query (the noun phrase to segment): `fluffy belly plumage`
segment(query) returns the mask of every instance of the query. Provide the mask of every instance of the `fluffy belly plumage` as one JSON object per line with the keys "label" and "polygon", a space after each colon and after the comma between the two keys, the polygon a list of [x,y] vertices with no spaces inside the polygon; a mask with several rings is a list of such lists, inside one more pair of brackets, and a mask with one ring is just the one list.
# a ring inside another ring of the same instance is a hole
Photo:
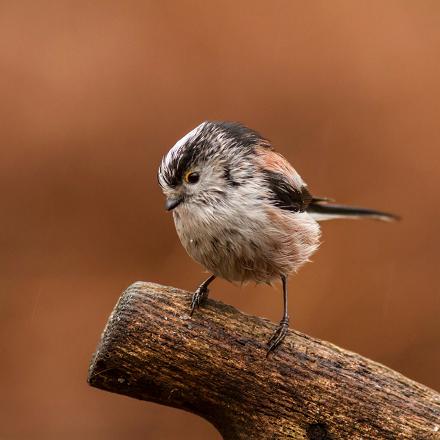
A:
{"label": "fluffy belly plumage", "polygon": [[195,218],[185,216],[175,215],[175,221],[176,229],[183,246],[191,257],[215,275],[232,282],[239,282],[254,281],[258,283],[271,283],[273,280],[297,270],[310,258],[319,245],[320,230],[318,225],[307,213],[287,213],[271,222],[252,219],[242,222],[241,218],[238,225],[233,222],[202,222]]}

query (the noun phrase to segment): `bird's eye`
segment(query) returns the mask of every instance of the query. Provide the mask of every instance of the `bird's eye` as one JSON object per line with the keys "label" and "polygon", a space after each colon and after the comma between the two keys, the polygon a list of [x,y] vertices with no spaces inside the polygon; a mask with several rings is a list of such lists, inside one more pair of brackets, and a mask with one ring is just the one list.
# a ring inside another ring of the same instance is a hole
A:
{"label": "bird's eye", "polygon": [[200,177],[198,172],[189,172],[185,174],[184,178],[185,182],[189,183],[190,184],[194,184],[198,182]]}

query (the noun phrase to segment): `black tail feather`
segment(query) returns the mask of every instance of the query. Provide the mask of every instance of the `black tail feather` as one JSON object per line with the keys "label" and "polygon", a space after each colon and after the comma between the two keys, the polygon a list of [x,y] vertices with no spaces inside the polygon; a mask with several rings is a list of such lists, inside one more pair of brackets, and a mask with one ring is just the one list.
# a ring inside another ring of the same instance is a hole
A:
{"label": "black tail feather", "polygon": [[393,221],[401,219],[393,214],[371,209],[358,207],[335,204],[326,202],[321,199],[314,199],[308,207],[307,211],[312,214],[316,214],[317,220],[322,220],[345,217],[350,218],[358,218],[363,217],[387,221]]}

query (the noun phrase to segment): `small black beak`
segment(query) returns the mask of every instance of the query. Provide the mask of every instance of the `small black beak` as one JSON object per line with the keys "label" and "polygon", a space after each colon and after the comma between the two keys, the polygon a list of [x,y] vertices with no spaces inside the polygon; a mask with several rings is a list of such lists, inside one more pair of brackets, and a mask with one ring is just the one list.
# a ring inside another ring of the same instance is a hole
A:
{"label": "small black beak", "polygon": [[165,207],[167,211],[170,211],[174,209],[183,202],[183,197],[178,197],[176,198],[171,198],[166,200],[166,202]]}

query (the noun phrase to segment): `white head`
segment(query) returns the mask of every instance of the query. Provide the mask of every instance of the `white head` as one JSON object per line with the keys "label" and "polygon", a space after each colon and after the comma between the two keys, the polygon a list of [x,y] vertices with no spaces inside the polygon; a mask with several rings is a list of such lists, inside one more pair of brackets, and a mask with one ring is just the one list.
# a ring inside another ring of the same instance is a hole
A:
{"label": "white head", "polygon": [[269,143],[254,131],[240,124],[231,122],[203,122],[177,142],[164,157],[160,166],[158,174],[158,179],[163,191],[167,198],[166,207],[169,210],[175,209],[181,205],[200,207],[204,205],[212,206],[218,203],[224,203],[231,188],[238,187],[251,180],[254,176],[253,164],[251,158],[255,153],[255,147],[269,147]]}

